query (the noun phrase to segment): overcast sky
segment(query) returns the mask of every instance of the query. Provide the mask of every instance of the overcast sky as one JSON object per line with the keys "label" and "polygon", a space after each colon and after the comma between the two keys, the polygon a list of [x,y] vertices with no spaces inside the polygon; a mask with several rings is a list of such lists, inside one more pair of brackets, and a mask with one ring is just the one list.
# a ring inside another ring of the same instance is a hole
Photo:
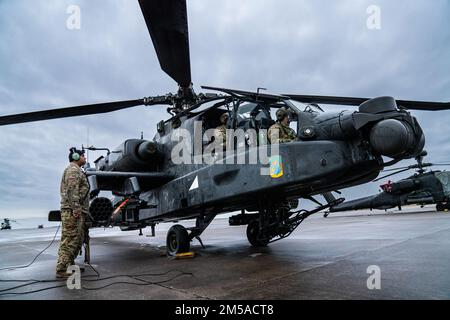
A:
{"label": "overcast sky", "polygon": [[[284,0],[189,0],[188,5],[193,80],[198,93],[200,84],[245,89],[268,88],[271,92],[375,97],[389,94],[399,99],[450,101],[450,0],[402,0],[392,1],[338,0]],[[36,110],[120,100],[136,99],[176,91],[176,84],[161,71],[137,1],[133,0],[0,0],[0,114],[5,115]],[[168,118],[164,107],[139,107],[103,115],[0,127],[0,217],[46,216],[49,209],[59,209],[59,185],[61,173],[67,164],[68,148],[89,142],[99,147],[115,147],[127,138],[138,138],[143,130],[146,138],[153,138],[157,121]],[[450,161],[450,111],[437,113],[415,112],[426,132],[429,161]],[[67,9],[72,4],[81,8],[81,30],[70,30],[66,27]],[[381,29],[369,29],[367,8],[376,4],[381,10]],[[377,183],[345,191],[345,195],[350,198],[377,191]],[[91,154],[91,161],[101,154]]]}

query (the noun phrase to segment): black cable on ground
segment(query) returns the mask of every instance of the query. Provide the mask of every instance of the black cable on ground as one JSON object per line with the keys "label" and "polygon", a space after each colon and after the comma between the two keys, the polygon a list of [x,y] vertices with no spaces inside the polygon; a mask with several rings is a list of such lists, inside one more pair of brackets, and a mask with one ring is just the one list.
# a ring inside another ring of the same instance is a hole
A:
{"label": "black cable on ground", "polygon": [[28,264],[23,266],[9,267],[0,268],[0,271],[7,270],[12,270],[28,268],[30,266],[35,262],[40,255],[44,253],[47,249],[51,247],[51,246],[54,242],[61,226],[61,224],[59,224],[56,231],[54,236],[52,240],[48,246],[46,248],[39,252],[37,256]]}
{"label": "black cable on ground", "polygon": [[[98,276],[96,275],[90,275],[82,276],[81,279],[88,282],[102,281],[122,277],[127,277],[150,276],[154,276],[152,277],[162,276],[166,275],[172,272],[184,273],[185,274],[193,275],[194,274],[182,271],[177,269],[173,269],[160,273],[154,273],[134,274],[136,275],[130,274],[122,274],[110,276],[105,277],[96,279],[86,279],[91,277]],[[43,283],[60,282],[64,282],[68,279],[43,279],[42,280],[36,279],[0,279],[0,282],[38,282]]]}
{"label": "black cable on ground", "polygon": [[[164,276],[170,273],[175,272],[180,273],[174,277],[173,279],[183,275],[188,275],[192,276],[194,274],[174,269],[176,270],[171,270],[161,273],[147,273],[131,275],[127,274],[122,274],[100,278],[94,279],[85,279],[88,277],[92,277],[96,275],[90,275],[80,278],[86,282],[99,282],[112,279],[119,278],[129,278],[140,281],[147,281],[137,277],[157,277]],[[65,282],[68,280],[66,279],[38,280],[34,279],[19,279],[15,280],[11,279],[1,280],[0,278],[0,282],[12,282],[10,283],[19,282],[27,282],[27,283],[20,285],[0,290],[0,293],[2,293],[21,288],[41,283],[52,283]],[[61,284],[61,286],[51,287],[49,288],[56,288],[66,286]],[[118,282],[107,285],[117,284]]]}
{"label": "black cable on ground", "polygon": [[56,286],[44,288],[38,290],[30,291],[23,292],[17,293],[12,292],[0,293],[0,296],[13,295],[24,295],[29,294],[36,293],[48,290],[53,289],[59,288],[66,287],[66,284],[62,285]]}
{"label": "black cable on ground", "polygon": [[20,285],[13,287],[12,287],[5,289],[0,290],[0,294],[1,293],[17,289],[24,287],[26,287],[34,284],[41,283],[37,281],[33,281],[33,282]]}
{"label": "black cable on ground", "polygon": [[[116,278],[129,278],[142,282],[140,283],[122,281],[114,282],[101,287],[93,288],[83,287],[83,289],[90,291],[99,290],[118,284],[141,285],[139,286],[153,285],[157,285],[169,282],[179,277],[186,275],[194,276],[190,273],[176,270],[170,270],[163,273],[155,274],[149,273],[145,274],[127,275],[128,274],[111,276],[102,278],[99,272],[89,263],[87,263],[97,275],[87,275],[81,278],[83,281],[90,282],[104,281]],[[27,280],[19,279],[16,280],[12,279],[0,279],[0,283],[5,282],[11,283],[18,282],[27,282],[23,284],[5,289],[0,290],[0,296],[13,295],[23,295],[41,292],[59,288],[66,287],[66,283],[59,285],[23,292],[8,292],[10,291],[29,286],[41,283],[51,283],[66,282],[68,279],[55,279],[47,280],[25,279]],[[22,269],[30,267],[37,259],[41,255],[49,248],[52,246],[60,229],[61,224],[59,224],[54,236],[48,246],[38,253],[38,254],[29,264],[21,266],[0,268],[0,271]],[[179,274],[167,280],[157,282],[153,282],[138,278],[140,277],[159,276],[161,277],[175,271],[177,271]],[[88,277],[93,277],[96,276],[98,279],[85,279]]]}
{"label": "black cable on ground", "polygon": [[120,284],[128,284],[141,286],[152,285],[156,285],[166,283],[174,280],[184,275],[186,275],[185,273],[181,273],[168,279],[167,280],[159,281],[153,282],[155,281],[150,281],[138,278],[139,277],[131,277],[132,279],[143,282],[143,283],[120,282],[111,283],[101,287],[92,288],[84,287],[83,285],[83,289],[88,291],[99,290],[104,289],[113,285]]}
{"label": "black cable on ground", "polygon": [[[104,289],[111,286],[119,284],[136,285],[140,286],[153,285],[157,285],[169,282],[174,280],[182,276],[187,275],[193,276],[193,274],[185,272],[177,271],[180,273],[166,280],[158,281],[150,281],[139,278],[140,277],[148,276],[153,274],[122,275],[118,275],[104,278],[103,279],[87,280],[90,281],[101,281],[113,278],[122,277],[127,277],[142,282],[140,283],[124,281],[119,281],[115,282],[99,287],[92,288],[86,287],[81,287],[85,290],[92,291]],[[34,290],[22,292],[7,292],[16,289],[23,287],[36,284],[42,282],[33,282],[11,288],[5,289],[0,291],[0,296],[13,295],[22,295],[31,294],[58,288],[66,287],[66,284],[63,284]],[[172,271],[170,271],[165,273],[166,274]]]}

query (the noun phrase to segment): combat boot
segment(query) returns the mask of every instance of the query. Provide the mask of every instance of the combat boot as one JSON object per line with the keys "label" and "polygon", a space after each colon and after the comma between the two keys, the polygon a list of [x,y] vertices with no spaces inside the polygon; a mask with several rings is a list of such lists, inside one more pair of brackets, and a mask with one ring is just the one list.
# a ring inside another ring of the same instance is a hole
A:
{"label": "combat boot", "polygon": [[59,279],[65,279],[69,278],[72,274],[68,273],[65,271],[57,271],[56,274],[56,278]]}

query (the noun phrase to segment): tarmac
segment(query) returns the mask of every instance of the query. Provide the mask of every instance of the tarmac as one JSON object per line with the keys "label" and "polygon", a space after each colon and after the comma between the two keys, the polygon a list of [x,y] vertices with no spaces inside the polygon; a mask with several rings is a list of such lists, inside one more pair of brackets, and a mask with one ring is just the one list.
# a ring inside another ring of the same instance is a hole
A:
{"label": "tarmac", "polygon": [[[192,242],[191,248],[195,255],[193,259],[173,260],[165,255],[165,237],[170,224],[157,225],[156,237],[148,237],[149,230],[144,230],[144,236],[138,236],[138,232],[122,232],[116,228],[91,230],[91,264],[100,275],[99,279],[91,267],[87,265],[81,281],[82,290],[68,290],[65,281],[54,282],[59,237],[30,267],[12,270],[0,270],[0,299],[76,300],[93,299],[155,299],[162,300],[231,299],[235,300],[276,299],[450,299],[450,213],[436,212],[430,207],[385,213],[362,211],[343,214],[332,214],[326,219],[320,214],[310,217],[288,238],[271,244],[265,248],[251,248],[247,241],[244,227],[229,227],[227,219],[218,217],[201,237],[206,247],[201,247],[197,239]],[[0,231],[0,268],[26,265],[49,244],[57,228]],[[49,282],[26,282],[29,280],[49,280]],[[81,256],[76,262],[84,264]],[[23,285],[13,290],[7,289]],[[4,293],[21,293],[12,295]]]}

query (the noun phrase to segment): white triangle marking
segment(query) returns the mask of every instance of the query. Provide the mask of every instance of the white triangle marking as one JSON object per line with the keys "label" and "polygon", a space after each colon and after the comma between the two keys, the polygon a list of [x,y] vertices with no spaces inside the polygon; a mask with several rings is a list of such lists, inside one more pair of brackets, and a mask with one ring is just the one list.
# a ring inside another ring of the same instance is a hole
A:
{"label": "white triangle marking", "polygon": [[199,188],[198,177],[197,175],[191,186],[189,190],[190,191],[194,190]]}

